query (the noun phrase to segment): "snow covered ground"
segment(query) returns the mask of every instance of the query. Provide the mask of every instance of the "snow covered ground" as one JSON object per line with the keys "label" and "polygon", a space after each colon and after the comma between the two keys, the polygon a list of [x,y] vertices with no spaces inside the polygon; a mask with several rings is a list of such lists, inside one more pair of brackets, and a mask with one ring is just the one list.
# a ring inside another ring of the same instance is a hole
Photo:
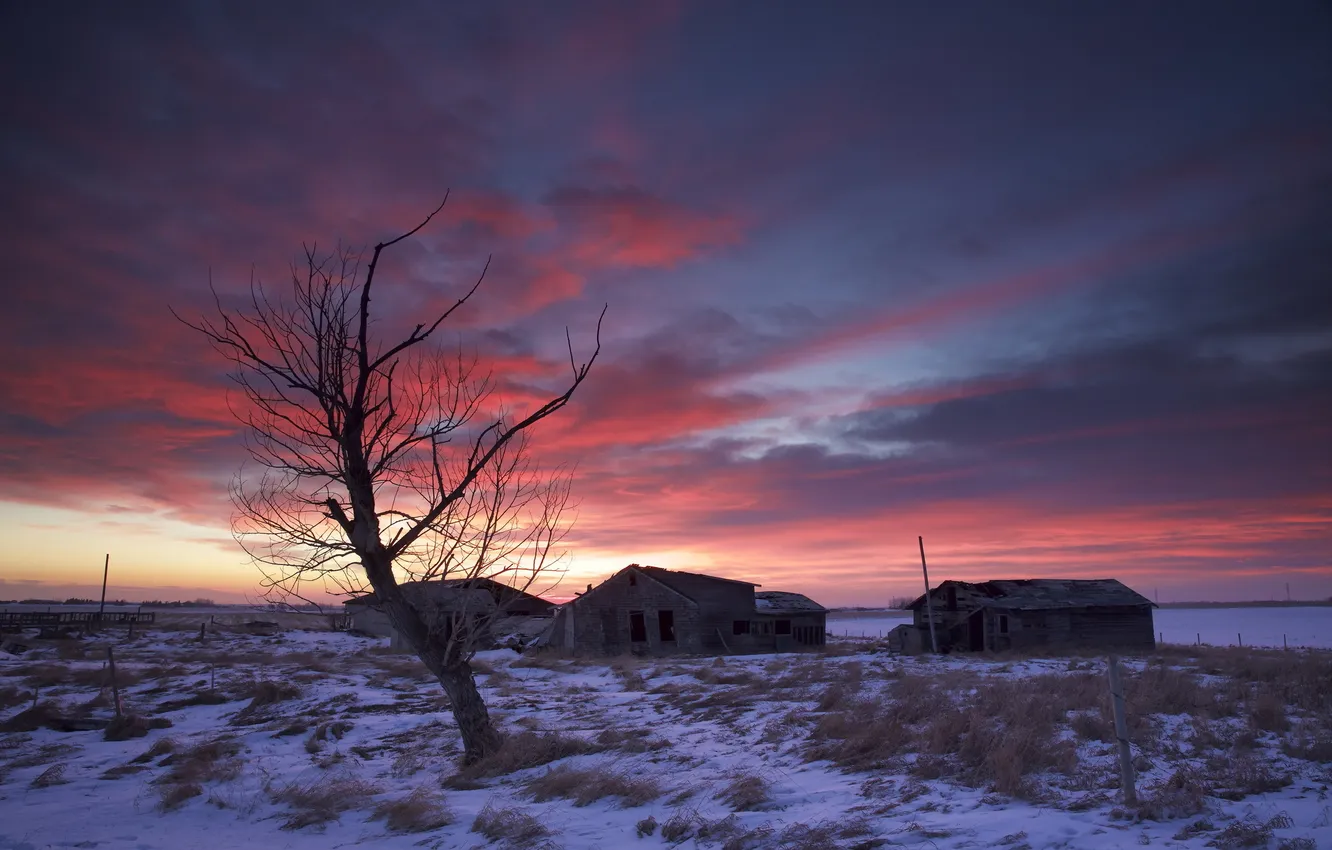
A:
{"label": "snow covered ground", "polygon": [[[1192,645],[1200,639],[1202,643],[1214,646],[1233,646],[1243,642],[1244,646],[1282,647],[1284,642],[1291,647],[1332,648],[1332,607],[1307,607],[1161,608],[1154,612],[1155,628],[1165,643]],[[837,636],[882,637],[899,624],[912,621],[909,612],[885,611],[837,611],[829,613],[827,630]]]}
{"label": "snow covered ground", "polygon": [[172,723],[127,741],[105,741],[101,731],[23,730],[33,692],[61,718],[106,717],[102,645],[37,649],[20,658],[0,655],[0,850],[94,847],[104,850],[379,847],[686,848],[1048,848],[1332,846],[1332,656],[1322,653],[1172,650],[1156,662],[1128,661],[1131,728],[1142,808],[1118,804],[1115,753],[1100,706],[1105,680],[1099,659],[906,658],[889,655],[874,641],[834,641],[827,653],[595,662],[495,651],[479,656],[480,681],[494,716],[516,742],[496,760],[470,772],[458,772],[459,740],[439,690],[413,658],[386,654],[382,642],[337,633],[289,632],[276,637],[220,634],[201,644],[187,633],[115,645],[126,710]]}

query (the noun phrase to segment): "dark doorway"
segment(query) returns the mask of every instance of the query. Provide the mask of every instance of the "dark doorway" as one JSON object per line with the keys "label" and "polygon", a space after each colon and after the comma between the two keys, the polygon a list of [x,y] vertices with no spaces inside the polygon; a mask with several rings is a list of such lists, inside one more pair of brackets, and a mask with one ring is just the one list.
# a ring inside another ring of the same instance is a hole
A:
{"label": "dark doorway", "polygon": [[978,611],[968,617],[969,643],[969,650],[977,652],[985,650],[984,639],[984,625],[982,612]]}
{"label": "dark doorway", "polygon": [[676,640],[674,628],[673,611],[667,610],[658,611],[658,617],[660,637],[661,641],[666,642],[672,642]]}
{"label": "dark doorway", "polygon": [[644,613],[640,611],[630,611],[630,631],[631,642],[646,642],[646,627]]}
{"label": "dark doorway", "polygon": [[775,621],[775,634],[780,635],[790,635],[792,632],[792,625],[790,620],[782,620],[780,619]]}

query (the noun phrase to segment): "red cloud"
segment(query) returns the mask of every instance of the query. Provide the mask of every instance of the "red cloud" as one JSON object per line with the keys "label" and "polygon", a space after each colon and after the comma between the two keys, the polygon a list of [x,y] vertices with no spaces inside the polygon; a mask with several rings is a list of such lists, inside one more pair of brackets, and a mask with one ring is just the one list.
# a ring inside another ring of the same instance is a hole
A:
{"label": "red cloud", "polygon": [[739,243],[741,236],[740,222],[729,216],[696,213],[635,188],[596,190],[567,187],[551,193],[546,201],[561,217],[570,223],[576,235],[566,254],[576,262],[591,268],[622,266],[668,268],[712,250]]}

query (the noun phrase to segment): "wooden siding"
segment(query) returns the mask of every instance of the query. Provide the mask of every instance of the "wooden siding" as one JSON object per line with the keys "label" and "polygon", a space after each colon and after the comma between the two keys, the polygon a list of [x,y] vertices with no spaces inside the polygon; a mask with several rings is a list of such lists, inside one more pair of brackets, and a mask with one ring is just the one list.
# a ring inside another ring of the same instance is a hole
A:
{"label": "wooden siding", "polygon": [[[701,651],[699,607],[681,594],[641,572],[622,570],[602,584],[570,603],[561,614],[555,630],[558,645],[611,655],[636,651],[657,654]],[[631,615],[640,611],[644,616],[645,641],[631,640]],[[669,610],[674,626],[675,641],[662,641],[661,614]],[[566,617],[574,624],[570,635]]]}
{"label": "wooden siding", "polygon": [[[544,640],[547,646],[597,654],[741,653],[787,651],[823,645],[826,633],[826,611],[756,612],[753,585],[693,574],[630,566],[561,608]],[[674,621],[674,642],[661,640],[661,614],[669,610]],[[634,625],[636,614],[642,614],[643,640],[634,640]],[[777,621],[784,621],[790,629],[789,634],[777,634]]]}
{"label": "wooden siding", "polygon": [[[987,607],[969,609],[960,605],[956,610],[935,610],[936,633],[942,650],[965,651],[1052,648],[1106,648],[1148,650],[1156,648],[1152,606],[1094,606],[1048,610],[1028,610]],[[913,624],[928,636],[929,620],[925,610],[916,610]]]}

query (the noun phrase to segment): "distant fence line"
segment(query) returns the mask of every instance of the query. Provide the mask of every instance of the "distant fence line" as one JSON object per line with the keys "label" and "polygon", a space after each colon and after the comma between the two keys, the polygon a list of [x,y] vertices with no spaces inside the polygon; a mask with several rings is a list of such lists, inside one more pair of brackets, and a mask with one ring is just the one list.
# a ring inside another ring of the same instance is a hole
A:
{"label": "distant fence line", "polygon": [[0,612],[0,629],[7,628],[77,626],[88,626],[138,624],[150,624],[155,622],[155,612],[129,612],[63,611],[61,612]]}

